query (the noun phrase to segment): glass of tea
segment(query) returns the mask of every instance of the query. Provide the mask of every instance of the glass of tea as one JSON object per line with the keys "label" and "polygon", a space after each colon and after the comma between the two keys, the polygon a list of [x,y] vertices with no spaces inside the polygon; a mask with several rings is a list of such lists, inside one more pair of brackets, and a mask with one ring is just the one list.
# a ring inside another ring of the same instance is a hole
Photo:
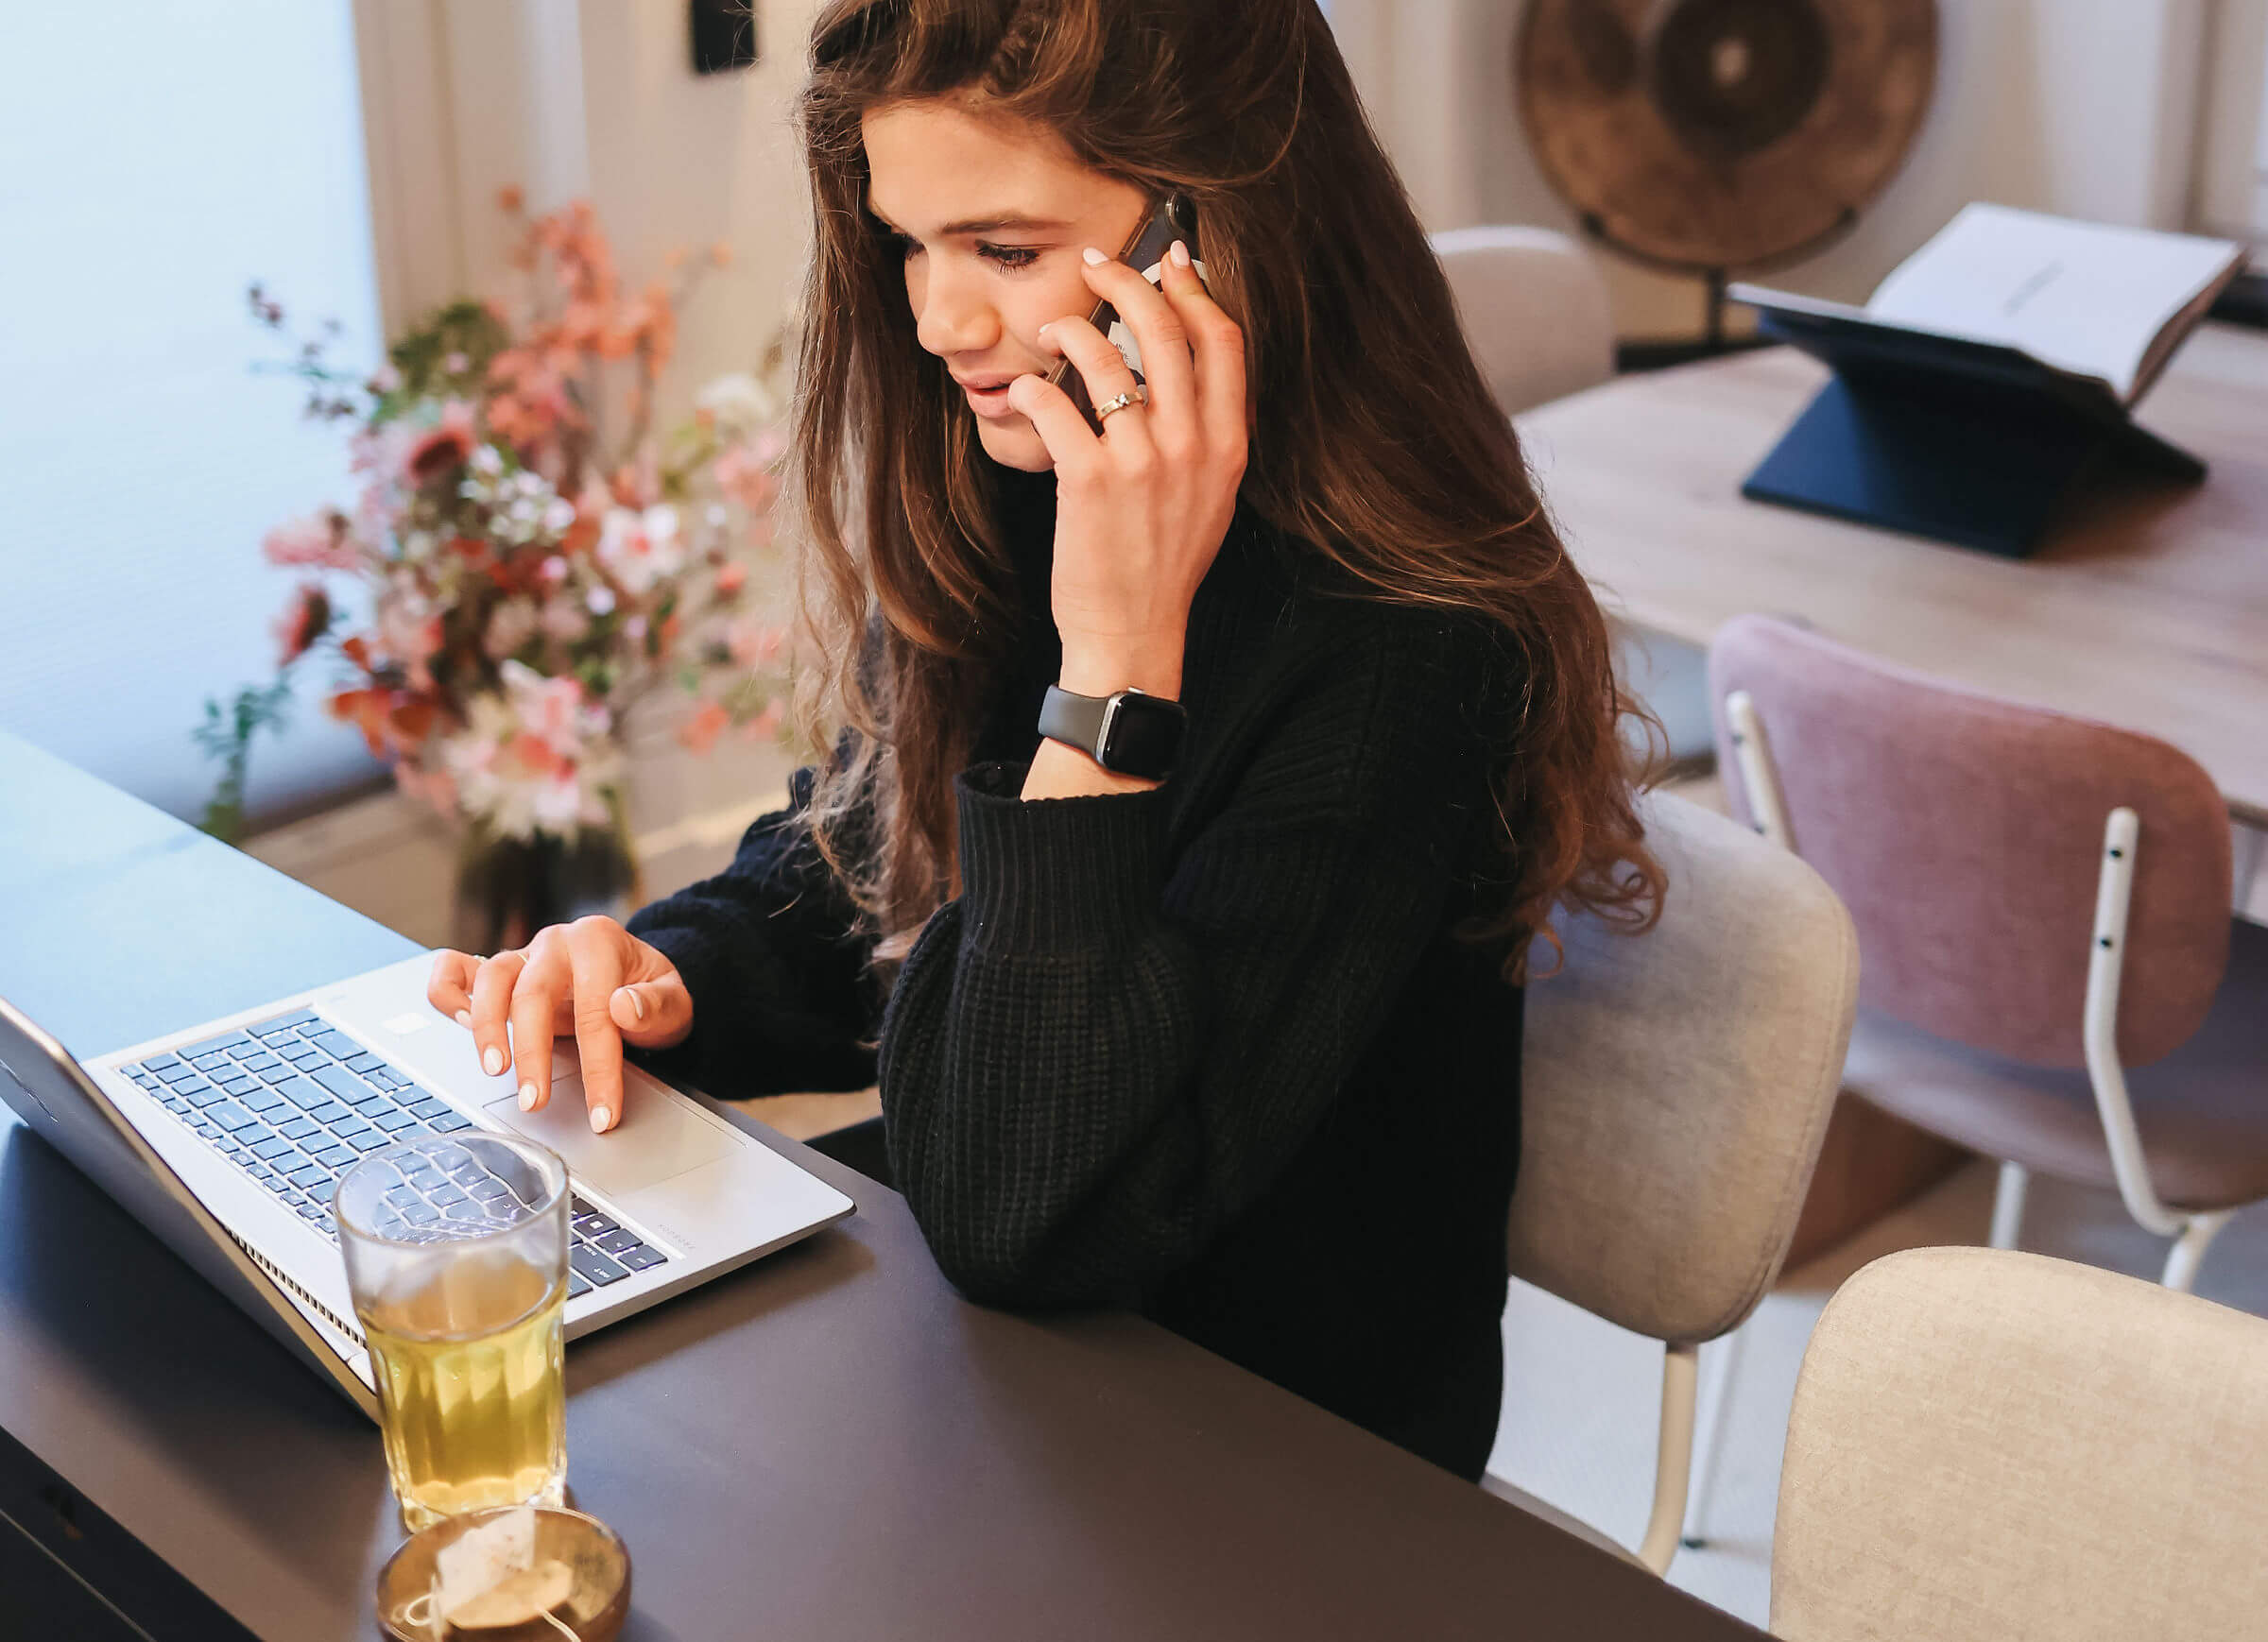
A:
{"label": "glass of tea", "polygon": [[385,1451],[405,1527],[413,1532],[460,1512],[504,1505],[562,1505],[565,1477],[562,1318],[569,1271],[569,1177],[558,1155],[526,1139],[463,1130],[398,1142],[366,1155],[339,1181],[333,1206],[355,1313],[367,1337],[381,1403]]}

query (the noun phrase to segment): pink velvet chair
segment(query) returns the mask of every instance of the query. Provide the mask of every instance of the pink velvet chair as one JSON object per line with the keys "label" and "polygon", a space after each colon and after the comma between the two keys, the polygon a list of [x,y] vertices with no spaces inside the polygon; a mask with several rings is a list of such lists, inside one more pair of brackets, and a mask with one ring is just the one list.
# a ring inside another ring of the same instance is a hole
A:
{"label": "pink velvet chair", "polygon": [[1991,1241],[2015,1247],[2030,1172],[2117,1189],[2136,1221],[2174,1241],[2162,1280],[2188,1289],[2206,1247],[2235,1208],[2268,1197],[2268,930],[2231,919],[2231,827],[2225,804],[2204,769],[2174,747],[2146,736],[1976,693],[1889,666],[1786,622],[1744,616],[1720,632],[1710,657],[1721,764],[1735,815],[1801,854],[1847,905],[1859,932],[1863,982],[1844,1087],[1884,1110],[2002,1162]]}

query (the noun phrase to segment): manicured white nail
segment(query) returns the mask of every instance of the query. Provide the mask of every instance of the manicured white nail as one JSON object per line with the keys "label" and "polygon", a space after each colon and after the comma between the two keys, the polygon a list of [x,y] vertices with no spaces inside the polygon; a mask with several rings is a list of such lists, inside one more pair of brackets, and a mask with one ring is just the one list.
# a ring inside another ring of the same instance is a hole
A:
{"label": "manicured white nail", "polygon": [[1170,259],[1177,266],[1187,267],[1191,265],[1191,258],[1184,241],[1177,239],[1170,247],[1168,254]]}
{"label": "manicured white nail", "polygon": [[612,1123],[612,1115],[609,1107],[602,1105],[592,1107],[589,1114],[591,1125],[595,1132],[604,1133]]}
{"label": "manicured white nail", "polygon": [[636,1019],[642,1022],[646,1018],[646,1010],[641,996],[634,987],[626,986],[618,989],[620,995],[626,998]]}
{"label": "manicured white nail", "polygon": [[469,1030],[472,1027],[472,1020],[470,1010],[459,1010],[455,1017],[456,1023]]}
{"label": "manicured white nail", "polygon": [[524,1111],[534,1111],[537,1101],[537,1089],[532,1082],[523,1082],[518,1092],[519,1107]]}
{"label": "manicured white nail", "polygon": [[490,1045],[483,1053],[482,1064],[487,1073],[491,1076],[500,1074],[503,1070],[505,1058],[502,1050]]}
{"label": "manicured white nail", "polygon": [[1090,265],[1100,265],[1109,260],[1104,252],[1097,248],[1091,247],[1083,250],[1082,255],[1084,261]]}

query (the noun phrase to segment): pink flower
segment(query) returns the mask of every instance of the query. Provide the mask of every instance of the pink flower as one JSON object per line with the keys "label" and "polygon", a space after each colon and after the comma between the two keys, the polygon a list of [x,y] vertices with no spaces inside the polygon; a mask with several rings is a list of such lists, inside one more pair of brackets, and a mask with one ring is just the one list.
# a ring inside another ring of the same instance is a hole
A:
{"label": "pink flower", "polygon": [[726,709],[714,701],[704,701],[679,728],[679,738],[682,744],[696,754],[705,755],[712,750],[720,733],[730,722],[730,715]]}
{"label": "pink flower", "polygon": [[768,510],[777,495],[779,487],[777,478],[762,456],[748,446],[736,444],[730,447],[716,459],[713,470],[715,479],[722,489],[752,513],[762,514]]}
{"label": "pink flower", "polygon": [[406,448],[400,471],[404,482],[415,487],[450,475],[468,461],[479,440],[473,405],[459,399],[445,402],[438,421]]}
{"label": "pink flower", "polygon": [[446,768],[438,768],[428,772],[422,771],[406,759],[396,763],[393,773],[398,785],[404,794],[416,800],[427,803],[444,816],[455,817],[457,806],[457,792],[455,780]]}
{"label": "pink flower", "polygon": [[271,564],[286,567],[307,567],[351,571],[359,567],[359,554],[350,535],[350,522],[340,511],[331,508],[288,521],[269,531],[261,543],[264,555]]}
{"label": "pink flower", "polygon": [[309,582],[301,587],[274,628],[280,646],[279,665],[288,667],[309,649],[330,627],[334,613],[327,593],[319,583]]}
{"label": "pink flower", "polygon": [[745,668],[755,668],[768,665],[778,659],[785,643],[786,634],[782,626],[764,623],[751,616],[745,616],[734,620],[728,625],[726,637],[727,647],[733,660]]}

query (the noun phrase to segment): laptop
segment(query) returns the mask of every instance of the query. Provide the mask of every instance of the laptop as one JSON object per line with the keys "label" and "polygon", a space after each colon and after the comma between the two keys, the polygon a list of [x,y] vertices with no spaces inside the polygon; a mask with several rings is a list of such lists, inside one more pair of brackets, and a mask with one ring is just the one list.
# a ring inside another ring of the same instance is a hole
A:
{"label": "laptop", "polygon": [[[554,1043],[551,1101],[539,1114],[519,1111],[513,1076],[482,1071],[469,1033],[426,1001],[429,953],[83,1062],[0,999],[0,1099],[342,1394],[374,1420],[379,1411],[369,1358],[350,1301],[329,1199],[337,1178],[362,1155],[393,1140],[478,1129],[526,1137],[560,1154],[571,1172],[573,1247],[564,1331],[570,1340],[683,1291],[809,1235],[852,1211],[851,1200],[690,1098],[627,1065],[623,1119],[604,1137],[589,1129],[574,1040]],[[474,1171],[462,1179],[433,1170],[412,1215],[472,1219],[495,1183]]]}

